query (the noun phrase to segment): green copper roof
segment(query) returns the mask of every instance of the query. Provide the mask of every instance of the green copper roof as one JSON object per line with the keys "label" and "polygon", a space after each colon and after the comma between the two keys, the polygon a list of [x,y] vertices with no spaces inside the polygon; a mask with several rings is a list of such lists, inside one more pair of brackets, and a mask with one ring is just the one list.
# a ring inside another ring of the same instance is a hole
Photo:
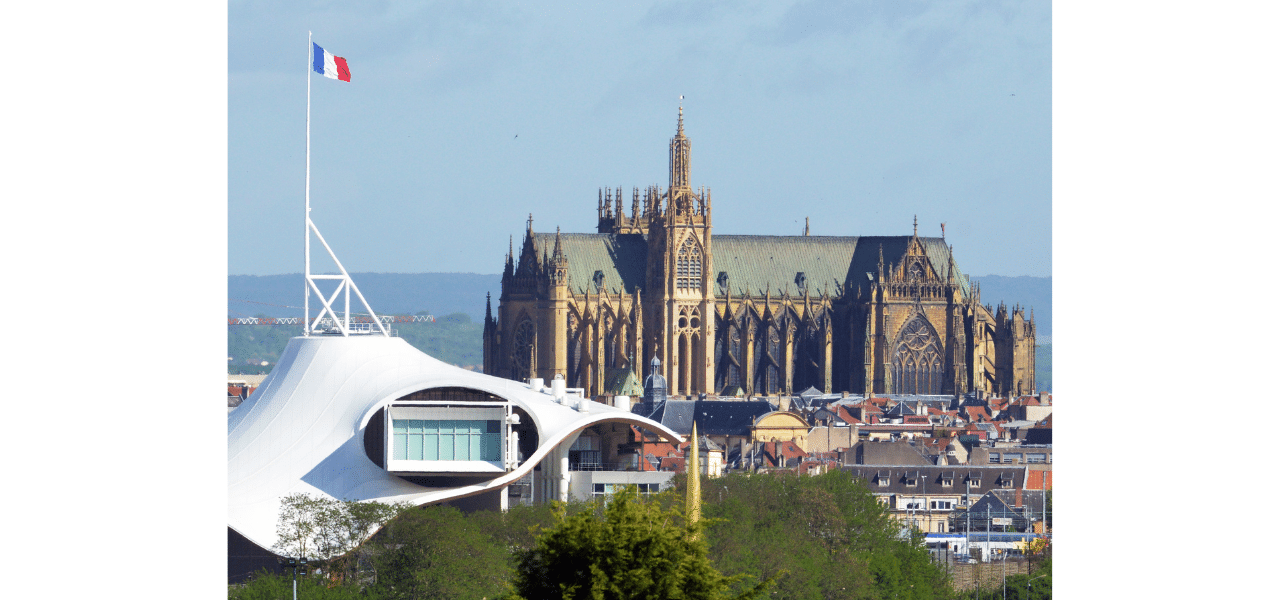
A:
{"label": "green copper roof", "polygon": [[625,395],[634,398],[639,398],[643,396],[643,389],[631,369],[627,368],[607,368],[605,377],[604,390],[604,395],[613,396]]}
{"label": "green copper roof", "polygon": [[[859,287],[866,296],[872,279],[866,275],[876,273],[881,247],[887,269],[904,255],[912,236],[766,236],[713,234],[711,240],[713,293],[718,297],[725,296],[717,282],[721,272],[728,276],[729,289],[735,297],[764,295],[767,286],[775,296],[785,291],[794,296],[803,295],[796,285],[797,273],[804,272],[806,285],[811,295],[820,295],[824,289],[830,294],[855,294]],[[594,277],[598,270],[603,276],[604,289],[612,295],[622,291],[629,294],[645,285],[648,246],[644,235],[582,234],[561,234],[561,246],[569,261],[569,283],[572,294],[595,293]],[[950,253],[943,239],[922,237],[927,257],[940,277],[945,280]],[[534,233],[534,241],[539,257],[553,254],[555,233]],[[953,274],[968,297],[968,278],[953,264]]]}
{"label": "green copper roof", "polygon": [[[867,294],[871,280],[866,273],[876,273],[881,247],[887,267],[902,258],[910,241],[911,236],[765,236],[713,235],[711,245],[713,258],[712,273],[713,282],[717,281],[720,271],[728,274],[730,291],[736,296],[763,296],[767,285],[774,296],[786,291],[794,296],[803,294],[796,286],[797,273],[803,272],[809,293],[816,296],[824,290],[833,295],[840,293],[853,294],[860,287]],[[927,258],[945,281],[950,252],[941,238],[921,238]],[[956,267],[952,267],[958,282],[967,289],[967,279]],[[717,284],[712,288],[718,298],[724,296]]]}
{"label": "green copper roof", "polygon": [[[604,287],[609,294],[616,294],[621,290],[628,294],[644,286],[648,247],[643,235],[636,234],[618,235],[561,233],[561,246],[569,261],[569,279],[570,291],[575,294],[596,293],[593,277],[596,271],[601,271],[604,276]],[[551,257],[555,242],[556,233],[534,233],[534,242],[540,260],[544,253]]]}

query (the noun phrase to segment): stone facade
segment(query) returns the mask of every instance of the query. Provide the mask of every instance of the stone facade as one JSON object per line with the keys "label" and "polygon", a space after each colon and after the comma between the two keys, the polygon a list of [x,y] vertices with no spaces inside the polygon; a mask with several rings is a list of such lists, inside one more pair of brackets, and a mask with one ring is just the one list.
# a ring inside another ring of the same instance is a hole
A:
{"label": "stone facade", "polygon": [[484,335],[484,372],[519,380],[560,376],[592,398],[617,394],[606,382],[623,381],[623,369],[642,379],[641,366],[658,357],[673,396],[709,393],[728,396],[793,394],[811,386],[827,393],[845,391],[866,394],[1029,394],[1035,391],[1035,322],[1021,307],[982,305],[978,285],[961,273],[944,238],[909,236],[713,236],[711,192],[690,187],[690,139],[684,135],[682,111],[670,147],[669,185],[632,189],[630,216],[624,209],[622,188],[601,190],[597,203],[598,231],[594,234],[536,233],[530,216],[520,251],[508,250],[496,316],[487,304]]}

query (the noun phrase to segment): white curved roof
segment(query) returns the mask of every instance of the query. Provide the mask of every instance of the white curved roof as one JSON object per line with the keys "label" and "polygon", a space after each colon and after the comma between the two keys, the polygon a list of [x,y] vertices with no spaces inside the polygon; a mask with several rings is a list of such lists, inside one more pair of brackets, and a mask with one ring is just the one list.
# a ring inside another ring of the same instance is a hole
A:
{"label": "white curved roof", "polygon": [[[276,523],[281,498],[298,492],[344,500],[372,500],[426,504],[502,488],[524,476],[562,441],[584,428],[603,421],[631,422],[678,441],[679,435],[654,421],[593,401],[586,413],[556,402],[549,394],[531,391],[526,384],[464,370],[434,359],[399,338],[379,336],[327,336],[293,337],[270,375],[228,419],[228,526],[266,550],[276,544]],[[482,483],[449,488],[425,488],[390,474],[367,457],[362,434],[369,418],[380,408],[405,395],[422,389],[455,386],[482,390],[511,401],[530,415],[538,429],[538,450],[516,469]]]}

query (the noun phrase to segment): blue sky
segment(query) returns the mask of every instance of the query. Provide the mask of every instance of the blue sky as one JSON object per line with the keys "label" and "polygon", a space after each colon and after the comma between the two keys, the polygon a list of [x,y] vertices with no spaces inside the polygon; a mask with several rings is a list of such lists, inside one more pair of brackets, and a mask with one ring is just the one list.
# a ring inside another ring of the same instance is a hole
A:
{"label": "blue sky", "polygon": [[[227,273],[299,271],[306,32],[353,63],[353,84],[317,79],[317,164],[347,167],[317,180],[317,220],[349,267],[385,271],[497,270],[507,239],[533,210],[540,226],[588,230],[597,186],[660,183],[678,94],[686,93],[695,182],[714,189],[718,233],[798,232],[791,214],[751,212],[768,193],[798,199],[796,212],[828,203],[815,233],[904,232],[916,211],[924,224],[944,221],[968,272],[1018,274],[995,261],[1048,255],[1048,159],[1018,160],[1049,151],[1047,6],[1032,16],[932,2],[937,12],[851,19],[779,7],[727,16],[710,9],[676,29],[647,7],[610,19],[459,3],[398,16],[394,4],[378,13],[281,17],[306,11],[283,3],[274,15],[232,4],[124,0],[106,3],[13,3],[0,44],[7,57],[3,175],[10,228],[1,239],[13,290],[5,307],[25,333],[14,398],[47,398],[58,390],[133,377],[129,409],[82,394],[60,400],[100,431],[129,432],[98,448],[76,481],[87,489],[115,489],[127,479],[131,493],[94,499],[112,520],[85,513],[80,494],[44,494],[10,530],[32,557],[64,552],[64,536],[48,535],[50,522],[75,529],[94,556],[157,555],[163,564],[147,573],[152,587],[217,590],[223,587],[225,484],[225,428],[209,393],[225,383]],[[1203,407],[1199,381],[1187,377],[1193,351],[1231,352],[1238,372],[1273,370],[1276,326],[1233,327],[1188,316],[1187,303],[1154,300],[1160,292],[1192,282],[1216,293],[1219,281],[1255,283],[1276,250],[1268,226],[1279,218],[1280,96],[1274,75],[1280,5],[1273,3],[1143,3],[1058,1],[1053,13],[1054,372],[1061,478],[1058,590],[1064,598],[1095,594],[1101,580],[1118,596],[1258,596],[1256,578],[1215,576],[1223,572],[1264,572],[1269,566],[1266,539],[1243,527],[1192,532],[1191,543],[1239,550],[1200,556],[1204,567],[1190,577],[1159,577],[1185,556],[1189,534],[1179,528],[1144,529],[1143,552],[1090,541],[1133,527],[1130,514],[1100,508],[1088,483],[1071,479],[1121,452],[1139,456],[1150,444],[1142,435],[1096,443],[1087,406],[1130,406],[1136,398],[1159,400],[1161,410],[1143,413],[1150,431],[1182,431],[1186,415]],[[66,489],[65,478],[48,464],[87,464],[81,447],[48,443],[46,430],[27,426],[0,441],[12,456],[38,446],[44,461],[10,461],[10,479],[48,490]],[[1225,462],[1203,452],[1187,461],[1158,461],[1120,486],[1129,497],[1158,497],[1189,471],[1213,468],[1229,481],[1257,479],[1257,461]],[[901,183],[913,163],[936,168],[972,149],[1021,149],[979,156],[941,175],[915,168],[918,189]],[[90,560],[78,572],[87,586],[120,575],[121,564]],[[963,184],[979,189],[957,209],[922,204]],[[66,576],[56,560],[21,563],[31,582]],[[1231,442],[1239,456],[1268,456],[1264,436]],[[147,462],[135,460],[157,445],[191,450]],[[1036,98],[1030,118],[997,101]],[[498,146],[518,130],[541,147]],[[1150,518],[1173,521],[1180,507],[1168,502]],[[967,216],[983,230],[964,240],[960,221]],[[465,218],[453,226],[432,216],[452,211]],[[137,502],[175,495],[184,503]],[[882,200],[867,210],[858,193]],[[140,537],[136,526],[163,521]]]}
{"label": "blue sky", "polygon": [[269,274],[301,271],[300,233],[305,173],[306,34],[351,65],[351,84],[315,76],[312,82],[312,217],[349,271],[499,273],[510,236],[520,237],[529,212],[538,231],[594,232],[598,188],[667,184],[667,148],[682,93],[692,152],[692,183],[712,189],[715,233],[798,235],[808,215],[814,235],[892,235],[909,233],[916,214],[923,234],[937,235],[943,221],[964,269],[971,274],[1048,276],[1051,271],[1050,11],[1048,2],[668,2],[622,3],[370,2],[329,3],[232,1],[228,12],[228,269],[231,274]]}

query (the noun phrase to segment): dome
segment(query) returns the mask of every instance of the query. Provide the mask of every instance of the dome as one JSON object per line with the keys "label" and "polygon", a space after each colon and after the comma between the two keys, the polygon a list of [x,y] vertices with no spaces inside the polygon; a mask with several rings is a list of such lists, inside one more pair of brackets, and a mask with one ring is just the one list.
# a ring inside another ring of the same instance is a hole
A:
{"label": "dome", "polygon": [[650,375],[646,378],[644,386],[644,401],[651,403],[658,403],[665,402],[667,398],[667,391],[668,387],[666,379],[661,373],[661,361],[655,356],[651,362],[651,366]]}

